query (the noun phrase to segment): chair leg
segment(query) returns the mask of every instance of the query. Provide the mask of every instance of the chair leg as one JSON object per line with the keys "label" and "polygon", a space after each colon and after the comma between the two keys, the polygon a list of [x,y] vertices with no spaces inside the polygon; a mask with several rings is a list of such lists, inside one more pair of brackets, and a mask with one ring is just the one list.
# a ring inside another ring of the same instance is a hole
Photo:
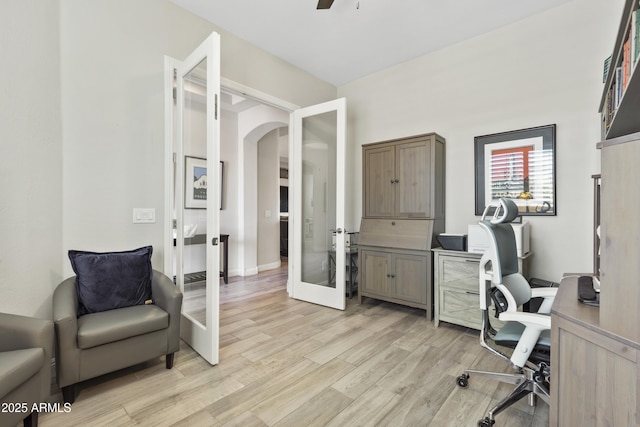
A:
{"label": "chair leg", "polygon": [[171,353],[166,355],[166,369],[170,369],[173,367],[174,359],[174,353]]}
{"label": "chair leg", "polygon": [[489,411],[488,415],[488,419],[493,421],[495,416],[497,415],[505,409],[512,405],[528,394],[533,392],[533,384],[530,380],[526,380],[521,383],[506,397],[493,408]]}
{"label": "chair leg", "polygon": [[23,421],[23,423],[24,427],[37,427],[38,425],[38,412],[36,411],[32,411]]}
{"label": "chair leg", "polygon": [[62,387],[62,389],[63,401],[66,403],[73,404],[75,400],[75,385],[69,385],[71,386]]}

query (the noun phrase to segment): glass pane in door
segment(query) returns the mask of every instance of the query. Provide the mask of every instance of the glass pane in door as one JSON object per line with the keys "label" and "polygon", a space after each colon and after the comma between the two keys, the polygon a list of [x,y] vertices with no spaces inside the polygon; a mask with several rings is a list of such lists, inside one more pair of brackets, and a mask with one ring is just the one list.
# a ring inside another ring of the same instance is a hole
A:
{"label": "glass pane in door", "polygon": [[332,278],[331,262],[329,257],[334,241],[336,226],[336,199],[337,111],[331,111],[324,113],[303,118],[301,156],[302,154],[301,187],[302,217],[300,233],[301,237],[301,280],[306,283],[328,287],[336,287],[335,278]]}
{"label": "glass pane in door", "polygon": [[183,314],[187,316],[195,323],[206,326],[207,292],[206,279],[207,269],[206,265],[207,253],[206,235],[207,221],[207,106],[206,98],[207,88],[207,59],[205,58],[183,77],[183,125],[184,183],[183,236],[184,250],[182,271],[184,283]]}

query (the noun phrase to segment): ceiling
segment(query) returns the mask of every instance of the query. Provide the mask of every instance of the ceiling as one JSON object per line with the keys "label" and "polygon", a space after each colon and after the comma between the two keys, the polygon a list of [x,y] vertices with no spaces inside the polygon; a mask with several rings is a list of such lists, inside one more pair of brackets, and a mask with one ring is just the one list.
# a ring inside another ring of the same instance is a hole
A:
{"label": "ceiling", "polygon": [[333,85],[339,86],[375,72],[501,27],[565,3],[572,0],[336,0],[330,10],[316,10],[317,0],[169,0],[211,22],[217,26],[243,39]]}

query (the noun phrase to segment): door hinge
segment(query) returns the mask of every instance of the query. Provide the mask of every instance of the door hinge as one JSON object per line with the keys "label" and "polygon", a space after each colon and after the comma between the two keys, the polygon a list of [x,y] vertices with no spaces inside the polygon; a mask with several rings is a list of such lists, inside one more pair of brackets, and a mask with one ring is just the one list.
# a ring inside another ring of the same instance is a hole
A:
{"label": "door hinge", "polygon": [[214,119],[217,120],[218,120],[218,95],[216,92],[215,97],[214,115]]}
{"label": "door hinge", "polygon": [[172,155],[172,159],[174,164],[178,163],[177,162],[177,153],[173,152]]}
{"label": "door hinge", "polygon": [[217,246],[218,244],[218,240],[220,240],[216,237],[215,237],[213,238],[212,239],[212,244],[213,246]]}

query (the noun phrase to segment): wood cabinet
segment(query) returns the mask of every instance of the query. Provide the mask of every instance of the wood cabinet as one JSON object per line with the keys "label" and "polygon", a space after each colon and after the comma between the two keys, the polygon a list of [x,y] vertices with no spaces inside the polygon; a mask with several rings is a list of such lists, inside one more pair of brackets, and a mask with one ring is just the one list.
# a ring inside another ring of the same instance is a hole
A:
{"label": "wood cabinet", "polygon": [[[481,315],[479,303],[479,265],[482,254],[446,250],[439,248],[432,249],[434,256],[434,326],[438,326],[440,321],[451,323],[479,330],[481,329]],[[530,253],[519,259],[519,273],[526,277],[528,272],[528,261]],[[492,324],[499,325],[498,319],[492,319]]]}
{"label": "wood cabinet", "polygon": [[368,218],[444,218],[444,139],[438,135],[433,133],[419,136],[370,144],[363,146],[363,217]]}
{"label": "wood cabinet", "polygon": [[389,250],[384,251],[368,249],[362,249],[359,255],[363,257],[361,264],[363,278],[360,287],[367,295],[394,302],[425,309],[430,300],[424,280],[430,268],[430,256],[417,251]]}
{"label": "wood cabinet", "polygon": [[[551,335],[551,361],[552,365],[550,423],[550,427],[565,426],[639,426],[638,406],[640,378],[638,374],[638,362],[640,358],[640,346],[638,342],[626,339],[603,326],[601,308],[580,304],[576,298],[578,275],[568,275],[561,283],[552,308],[551,317],[552,328]],[[616,317],[623,319],[627,313],[620,312]]]}
{"label": "wood cabinet", "polygon": [[444,231],[445,180],[445,139],[433,133],[363,145],[363,215],[359,236],[359,256],[360,268],[359,299],[369,297],[424,309],[428,318],[432,318],[433,298],[432,273],[432,256],[430,249],[435,245],[435,236]]}

